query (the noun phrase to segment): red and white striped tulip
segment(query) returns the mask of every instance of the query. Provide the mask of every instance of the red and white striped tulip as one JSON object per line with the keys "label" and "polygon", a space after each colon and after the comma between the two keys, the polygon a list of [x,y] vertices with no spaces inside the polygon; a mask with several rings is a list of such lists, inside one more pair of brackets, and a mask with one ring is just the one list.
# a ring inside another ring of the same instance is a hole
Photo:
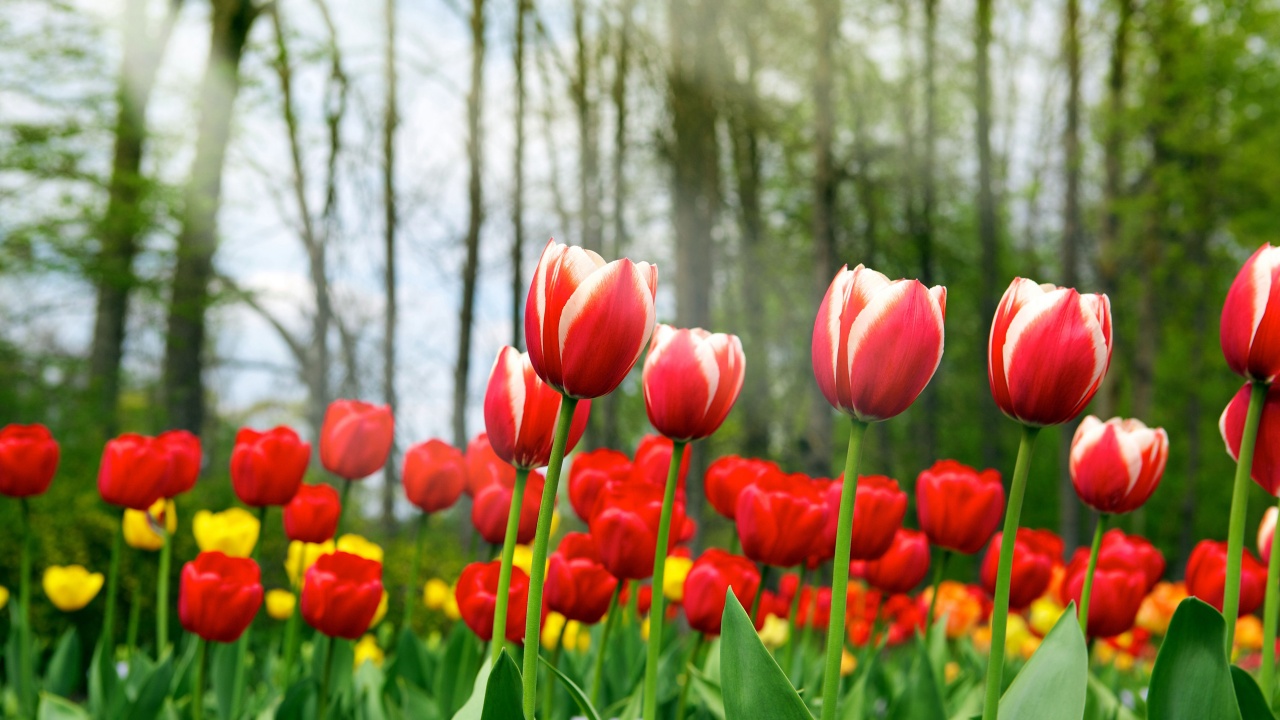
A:
{"label": "red and white striped tulip", "polygon": [[[1280,497],[1280,387],[1273,386],[1268,388],[1259,422],[1251,471],[1252,479],[1274,496]],[[1219,428],[1229,454],[1236,461],[1238,457],[1251,393],[1251,384],[1246,383],[1236,394],[1220,416]]]}
{"label": "red and white striped tulip", "polygon": [[996,403],[1005,414],[1027,425],[1046,426],[1064,423],[1078,416],[1095,394],[1109,366],[1112,348],[1112,326],[1109,300],[1105,294],[1082,294],[1073,289],[1016,278],[1007,289],[997,310],[990,333],[988,366],[990,386]]}
{"label": "red and white striped tulip", "polygon": [[1267,509],[1264,514],[1259,526],[1257,539],[1259,555],[1264,563],[1269,563],[1271,555],[1272,543],[1277,521],[1277,517],[1280,511],[1277,507],[1273,506]]}
{"label": "red and white striped tulip", "polygon": [[719,428],[739,395],[744,380],[745,358],[739,338],[735,335],[709,332],[700,328],[679,329],[660,323],[654,332],[651,346],[643,368],[643,388],[646,408],[651,424],[663,435],[675,441],[688,441],[707,437]]}
{"label": "red and white striped tulip", "polygon": [[[563,396],[541,380],[535,372],[527,354],[518,352],[514,347],[505,346],[499,352],[491,372],[484,402],[484,413],[488,440],[494,451],[501,459],[518,468],[530,469],[548,465],[559,412]],[[565,453],[574,448],[585,430],[590,410],[590,401],[579,402],[575,409]]]}
{"label": "red and white striped tulip", "polygon": [[1081,422],[1072,442],[1069,460],[1070,475],[1077,494],[1085,504],[1104,514],[1120,514],[1136,510],[1150,498],[1161,480],[1168,458],[1168,437],[1163,428],[1149,428],[1139,420],[1115,418],[1103,422],[1091,414]]}
{"label": "red and white striped tulip", "polygon": [[943,355],[946,287],[927,288],[917,280],[889,280],[885,275],[860,265],[850,271],[846,266],[835,276],[819,308],[812,339],[812,363],[817,382],[828,402],[840,411],[865,422],[885,420],[906,410],[933,377]]}
{"label": "red and white striped tulip", "polygon": [[534,274],[526,304],[525,329],[530,360],[539,377],[558,391],[575,398],[592,398],[608,394],[620,384],[638,360],[650,338],[655,324],[654,300],[658,281],[657,267],[645,262],[636,263],[626,258],[608,263],[594,251],[548,241]]}
{"label": "red and white striped tulip", "polygon": [[1235,372],[1252,381],[1271,383],[1280,375],[1280,248],[1266,244],[1259,248],[1242,267],[1229,290],[1223,307],[1220,329],[1220,341],[1227,364]]}

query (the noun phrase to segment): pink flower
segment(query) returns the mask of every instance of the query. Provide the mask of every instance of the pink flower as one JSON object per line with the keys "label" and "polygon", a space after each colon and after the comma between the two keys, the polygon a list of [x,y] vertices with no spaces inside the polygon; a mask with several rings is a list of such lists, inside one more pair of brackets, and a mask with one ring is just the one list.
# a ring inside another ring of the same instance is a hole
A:
{"label": "pink flower", "polygon": [[643,371],[643,386],[646,409],[651,423],[663,435],[674,440],[688,441],[709,436],[721,425],[738,397],[744,379],[745,359],[739,338],[734,335],[708,332],[702,329],[677,329],[668,325],[657,325]]}
{"label": "pink flower", "polygon": [[1069,468],[1075,490],[1083,502],[1102,513],[1115,514],[1131,512],[1145,503],[1153,493],[1161,480],[1168,456],[1168,438],[1163,428],[1149,428],[1138,419],[1112,418],[1104,423],[1094,416],[1088,416],[1079,425],[1071,446]]}
{"label": "pink flower", "polygon": [[1272,289],[1280,279],[1280,248],[1266,244],[1259,248],[1242,267],[1229,290],[1223,307],[1220,329],[1220,341],[1228,366],[1235,372],[1249,379],[1270,383],[1280,374],[1280,292],[1273,293]]}
{"label": "pink flower", "polygon": [[[538,377],[529,361],[529,356],[507,346],[500,350],[490,375],[484,403],[484,412],[488,439],[495,453],[503,460],[517,467],[529,469],[545,466],[549,462],[554,435],[563,397]],[[585,430],[591,403],[585,400],[576,405],[565,452],[572,450]]]}

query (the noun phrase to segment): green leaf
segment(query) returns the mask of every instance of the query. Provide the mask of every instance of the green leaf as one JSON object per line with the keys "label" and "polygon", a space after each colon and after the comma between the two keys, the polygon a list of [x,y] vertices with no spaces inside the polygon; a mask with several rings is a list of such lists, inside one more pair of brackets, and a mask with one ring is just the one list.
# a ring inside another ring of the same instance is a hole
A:
{"label": "green leaf", "polygon": [[773,720],[812,720],[812,715],[783,672],[760,640],[752,623],[732,592],[726,591],[726,600],[722,618],[722,628],[720,669],[726,716],[730,718],[769,718]]}
{"label": "green leaf", "polygon": [[147,677],[140,682],[136,696],[127,707],[125,716],[133,720],[153,720],[160,712],[169,693],[169,689],[173,679],[174,669],[171,655],[167,655],[163,662],[149,671]]}
{"label": "green leaf", "polygon": [[523,712],[523,689],[520,671],[511,657],[504,649],[490,673],[486,685],[481,720],[509,720],[522,717]]}
{"label": "green leaf", "polygon": [[401,701],[401,709],[404,717],[416,720],[439,720],[440,716],[438,706],[435,701],[426,692],[401,678],[398,684]]}
{"label": "green leaf", "polygon": [[[474,679],[473,688],[468,699],[455,714],[451,716],[454,720],[479,720],[482,713],[488,681],[493,665],[484,661]],[[520,712],[523,714],[523,707]]]}
{"label": "green leaf", "polygon": [[918,643],[920,651],[915,655],[909,680],[895,703],[892,718],[896,720],[947,720],[945,708],[939,688],[935,680],[931,662],[927,654],[923,640]]}
{"label": "green leaf", "polygon": [[1241,715],[1225,649],[1225,621],[1221,614],[1205,603],[1193,597],[1180,603],[1170,623],[1167,634],[1159,650],[1150,681],[1148,697],[1148,717],[1163,720],[1239,720]]}
{"label": "green leaf", "polygon": [[1085,711],[1088,675],[1088,655],[1082,631],[1077,621],[1075,607],[1073,602],[1062,615],[1032,657],[1017,675],[1000,700],[999,715],[1020,720],[1080,720]]}
{"label": "green leaf", "polygon": [[76,690],[83,673],[81,665],[81,644],[76,630],[73,626],[67,630],[59,640],[45,673],[44,688],[46,692],[65,697],[69,696]]}
{"label": "green leaf", "polygon": [[1090,674],[1088,681],[1088,691],[1085,720],[1137,720],[1137,715],[1131,710],[1123,705],[1111,689],[1102,681]]}
{"label": "green leaf", "polygon": [[427,664],[425,649],[416,635],[408,628],[404,628],[400,633],[397,641],[394,662],[395,673],[417,687],[424,689],[430,688],[430,681],[426,670]]}
{"label": "green leaf", "polygon": [[233,704],[234,685],[241,666],[240,642],[222,643],[210,643],[208,661],[210,681],[220,714],[229,714]]}
{"label": "green leaf", "polygon": [[723,695],[721,687],[709,674],[696,668],[690,668],[690,679],[704,709],[716,720],[726,720]]}
{"label": "green leaf", "polygon": [[551,664],[546,658],[539,655],[539,659],[560,681],[564,685],[571,697],[588,720],[601,720],[600,714],[592,705],[580,687],[562,671],[557,667]]}
{"label": "green leaf", "polygon": [[317,711],[316,704],[316,697],[318,693],[318,687],[316,681],[309,677],[304,677],[289,687],[274,716],[276,720],[303,720],[314,717]]}
{"label": "green leaf", "polygon": [[1232,680],[1242,717],[1251,720],[1275,720],[1275,716],[1268,705],[1261,689],[1255,680],[1250,674],[1234,664],[1231,668]]}
{"label": "green leaf", "polygon": [[64,698],[47,693],[42,693],[40,699],[37,715],[37,720],[87,720],[91,717],[86,710]]}
{"label": "green leaf", "polygon": [[[480,671],[487,673],[488,664],[482,656],[482,648],[475,637],[463,623],[455,623],[447,641],[443,661],[438,664],[435,680],[433,685],[441,716],[452,717],[462,708],[474,691],[472,682]],[[484,688],[482,684],[474,687]]]}
{"label": "green leaf", "polygon": [[113,649],[108,649],[100,638],[91,660],[88,680],[89,686],[89,711],[94,718],[118,718],[123,709],[124,695],[114,662]]}

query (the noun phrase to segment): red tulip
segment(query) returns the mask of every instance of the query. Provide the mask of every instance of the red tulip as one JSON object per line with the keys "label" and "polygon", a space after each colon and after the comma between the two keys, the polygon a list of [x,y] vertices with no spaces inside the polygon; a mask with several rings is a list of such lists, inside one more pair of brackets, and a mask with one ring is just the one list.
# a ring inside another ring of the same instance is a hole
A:
{"label": "red tulip", "polygon": [[48,490],[57,468],[59,459],[59,447],[46,426],[39,424],[26,425],[10,424],[0,430],[0,493],[12,497],[25,497],[42,494]]}
{"label": "red tulip", "polygon": [[382,564],[351,553],[337,551],[320,556],[305,573],[300,604],[301,614],[308,624],[322,633],[331,637],[356,640],[369,629],[383,596]]}
{"label": "red tulip", "polygon": [[[905,493],[900,490],[897,481],[885,476],[859,476],[857,487],[851,537],[850,556],[851,560],[873,560],[883,555],[890,547],[906,513],[908,501]],[[843,484],[843,475],[839,481],[831,483],[825,490],[825,519],[822,541],[825,552],[822,557],[828,559],[834,556],[838,523],[839,507]]]}
{"label": "red tulip", "polygon": [[1252,381],[1272,383],[1280,372],[1280,292],[1274,292],[1273,288],[1280,279],[1280,249],[1267,244],[1259,248],[1240,270],[1228,293],[1223,307],[1220,329],[1220,340],[1228,366],[1235,372]]}
{"label": "red tulip", "polygon": [[[589,525],[602,564],[617,578],[637,580],[652,576],[663,495],[662,488],[645,483],[628,483],[608,486],[601,493]],[[674,529],[683,527],[685,521],[683,501],[678,495],[672,517],[672,531],[668,551],[676,543],[680,534]]]}
{"label": "red tulip", "polygon": [[[1111,637],[1132,629],[1146,592],[1144,574],[1121,556],[1100,552],[1091,589],[1087,633],[1090,637]],[[1082,548],[1069,566],[1062,587],[1063,601],[1080,604],[1086,575],[1089,550]]]}
{"label": "red tulip", "polygon": [[744,488],[769,471],[781,472],[773,462],[755,459],[745,459],[735,455],[730,455],[718,459],[710,464],[704,477],[704,491],[709,502],[718,513],[729,520],[736,519],[736,507],[738,498]]}
{"label": "red tulip", "polygon": [[1119,529],[1113,529],[1104,533],[1100,547],[1100,557],[1104,555],[1115,555],[1123,557],[1127,563],[1141,570],[1145,580],[1145,592],[1150,592],[1162,578],[1166,566],[1166,562],[1161,552],[1145,538],[1137,535],[1127,535]]}
{"label": "red tulip", "polygon": [[714,548],[703,553],[693,564],[684,581],[682,604],[690,627],[705,634],[718,635],[721,631],[721,624],[727,593],[731,588],[741,606],[749,611],[754,603],[760,582],[760,574],[754,563],[743,557]]}
{"label": "red tulip", "polygon": [[156,443],[168,453],[169,465],[164,482],[163,497],[172,498],[193,489],[199,475],[202,458],[201,442],[199,437],[185,430],[172,430],[160,434],[155,439]]}
{"label": "red tulip", "polygon": [[1000,524],[1005,502],[1004,490],[998,472],[990,469],[981,472],[953,460],[941,460],[918,476],[916,490],[919,523],[933,545],[964,554],[975,554],[986,544]]}
{"label": "red tulip", "polygon": [[831,608],[831,589],[826,587],[817,588],[810,586],[806,586],[801,589],[801,598],[796,617],[796,626],[801,628],[811,626],[817,629],[826,630],[829,624]]}
{"label": "red tulip", "polygon": [[[636,604],[635,607],[636,611],[639,616],[647,616],[651,607],[652,597],[652,586],[647,584],[640,586],[635,600]],[[638,583],[634,581],[629,583],[623,582],[622,588],[619,593],[619,606],[625,606],[629,607],[631,602],[631,592],[635,591]]]}
{"label": "red tulip", "polygon": [[390,408],[355,400],[337,400],[329,404],[320,433],[320,458],[323,466],[331,473],[347,480],[357,480],[371,475],[385,465],[394,442],[394,422]]}
{"label": "red tulip", "polygon": [[568,619],[591,625],[599,621],[607,611],[618,582],[600,562],[593,539],[588,533],[567,533],[562,539],[556,551],[550,555],[545,584],[546,602],[548,608],[563,615]]}
{"label": "red tulip", "polygon": [[283,522],[286,535],[290,540],[308,543],[322,543],[334,538],[342,509],[339,495],[336,489],[326,484],[301,484],[292,499],[283,507]]}
{"label": "red tulip", "polygon": [[1258,547],[1259,555],[1263,563],[1269,563],[1270,559],[1274,533],[1277,522],[1278,509],[1273,506],[1266,510],[1258,528]]}
{"label": "red tulip", "polygon": [[915,588],[927,575],[930,563],[930,550],[929,543],[924,533],[900,527],[889,550],[879,558],[865,563],[863,574],[868,583],[887,594],[905,593]]}
{"label": "red tulip", "polygon": [[[1186,571],[1186,584],[1188,593],[1211,605],[1222,612],[1226,573],[1227,543],[1204,539],[1195,546],[1188,560]],[[1257,609],[1264,600],[1267,578],[1267,570],[1247,548],[1243,553],[1239,602],[1239,616],[1247,615]]]}
{"label": "red tulip", "polygon": [[405,454],[402,473],[402,481],[406,497],[413,504],[426,513],[443,511],[456,503],[466,487],[467,469],[462,452],[441,440],[432,439],[409,448]]}
{"label": "red tulip", "polygon": [[514,467],[500,458],[494,450],[486,433],[480,433],[471,440],[466,449],[465,455],[466,473],[466,483],[465,492],[472,497],[490,483],[499,482],[510,488],[514,485],[516,472]]}
{"label": "red tulip", "polygon": [[182,567],[179,591],[179,619],[184,629],[208,641],[227,643],[236,641],[250,625],[262,604],[264,593],[258,564],[251,559],[230,557],[219,551],[201,553]]}
{"label": "red tulip", "polygon": [[1131,512],[1144,504],[1155,490],[1162,477],[1168,454],[1168,437],[1162,428],[1150,429],[1139,420],[1114,418],[1104,423],[1091,414],[1081,422],[1073,439],[1070,454],[1069,467],[1074,487],[1081,501],[1102,513],[1115,514]]}
{"label": "red tulip", "polygon": [[1076,289],[1037,284],[1031,280],[1016,278],[1004,294],[991,327],[988,364],[990,386],[997,405],[1006,415],[1027,425],[1044,426],[1064,423],[1076,417],[1092,399],[1108,369],[1112,348],[1112,327],[1109,299],[1104,294],[1079,294]]}
{"label": "red tulip", "polygon": [[660,323],[654,331],[651,346],[643,367],[642,380],[646,409],[651,424],[664,436],[675,440],[690,441],[710,436],[720,427],[740,393],[745,374],[745,358],[739,338],[734,335],[718,333],[712,334],[700,328],[680,329]]}
{"label": "red tulip", "polygon": [[[515,488],[499,482],[494,482],[480,490],[473,499],[471,514],[473,524],[488,544],[495,545],[504,544],[507,521]],[[545,479],[542,472],[530,472],[524,492],[517,533],[517,542],[523,544],[531,542],[535,536],[537,520]]]}
{"label": "red tulip", "polygon": [[[1052,579],[1054,565],[1062,562],[1063,540],[1050,531],[1019,528],[1016,535],[1012,569],[1010,579],[1010,594],[1009,607],[1014,610],[1020,610],[1027,607],[1047,590]],[[1001,551],[1002,533],[996,533],[987,549],[980,570],[980,580],[987,592],[994,596],[999,558]]]}
{"label": "red tulip", "polygon": [[153,438],[135,434],[124,434],[107,442],[104,448],[98,476],[98,489],[103,500],[110,504],[136,510],[146,510],[163,496],[164,486],[169,467],[169,455]]}
{"label": "red tulip", "polygon": [[[500,350],[491,372],[484,403],[484,414],[488,439],[498,457],[515,467],[529,469],[548,465],[563,396],[540,379],[529,362],[528,356],[507,345]],[[575,447],[586,428],[590,407],[589,400],[576,404],[565,453]]]}
{"label": "red tulip", "polygon": [[820,537],[826,522],[825,502],[821,491],[803,474],[788,475],[780,472],[768,472],[744,489],[739,496],[736,512],[736,524],[744,555],[757,562],[778,567],[793,567],[805,562],[814,548],[816,539]]}
{"label": "red tulip", "polygon": [[860,265],[851,271],[845,266],[833,280],[819,308],[812,338],[812,363],[817,383],[829,403],[840,411],[865,422],[885,420],[906,410],[933,377],[943,355],[946,288],[939,286],[929,289],[917,280],[890,280],[880,273]]}
{"label": "red tulip", "polygon": [[[494,633],[495,609],[500,576],[501,560],[488,562],[475,562],[465,567],[458,579],[455,594],[459,612],[467,625],[482,641],[491,641]],[[511,642],[520,642],[524,639],[526,617],[528,604],[529,578],[523,569],[513,566],[509,585],[505,637]]]}
{"label": "red tulip", "polygon": [[568,474],[568,484],[569,500],[577,515],[585,522],[589,522],[594,512],[596,502],[601,491],[608,485],[625,481],[630,475],[633,466],[630,460],[624,453],[611,449],[602,448],[577,454],[572,460]]}
{"label": "red tulip", "polygon": [[[1280,496],[1280,386],[1272,386],[1268,390],[1260,419],[1251,472],[1252,479],[1274,496]],[[1229,453],[1233,460],[1237,460],[1250,397],[1250,385],[1246,384],[1233,398],[1220,417],[1219,428]]]}
{"label": "red tulip", "polygon": [[658,278],[657,267],[624,259],[607,263],[595,252],[578,247],[563,245],[551,240],[545,247],[535,271],[526,304],[525,330],[530,360],[539,377],[554,388],[574,398],[593,398],[608,394],[620,384],[638,360],[650,338],[655,322],[654,300]]}
{"label": "red tulip", "polygon": [[[641,440],[637,447],[632,468],[632,480],[636,482],[646,482],[661,488],[665,486],[673,450],[673,440],[659,435],[646,435]],[[683,490],[686,485],[690,462],[691,454],[685,452],[678,474],[678,487]]]}
{"label": "red tulip", "polygon": [[311,446],[300,438],[291,428],[281,426],[265,432],[244,428],[238,430],[231,458],[230,469],[233,488],[241,501],[252,507],[281,506],[289,502],[300,486],[310,460]]}

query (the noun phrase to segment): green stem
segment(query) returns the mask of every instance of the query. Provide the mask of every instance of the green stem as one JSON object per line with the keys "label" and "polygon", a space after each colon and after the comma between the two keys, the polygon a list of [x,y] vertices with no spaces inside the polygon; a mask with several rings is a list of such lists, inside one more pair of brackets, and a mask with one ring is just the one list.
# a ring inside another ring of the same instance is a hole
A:
{"label": "green stem", "polygon": [[[550,720],[554,706],[556,676],[554,672],[548,671],[547,675],[548,685],[544,696],[542,720]],[[555,646],[551,652],[550,667],[558,669],[566,630],[570,621],[566,618],[558,634]]]}
{"label": "green stem", "polygon": [[415,534],[415,553],[411,567],[408,585],[406,589],[405,606],[405,612],[401,629],[408,629],[412,631],[412,625],[416,607],[421,603],[421,589],[418,585],[427,527],[429,517],[428,513],[422,513],[418,519]]}
{"label": "green stem", "polygon": [[116,597],[119,583],[120,565],[123,546],[123,526],[117,528],[112,543],[108,573],[106,605],[104,615],[102,632],[103,646],[103,658],[109,662],[114,662],[114,653],[115,649],[114,634],[116,607]]}
{"label": "green stem", "polygon": [[1264,614],[1264,635],[1260,676],[1260,683],[1264,696],[1270,705],[1274,698],[1275,674],[1275,644],[1277,632],[1277,613],[1280,608],[1280,583],[1276,580],[1280,575],[1280,532],[1273,532],[1268,572],[1267,576],[1270,580],[1267,585]]}
{"label": "green stem", "polygon": [[326,637],[326,646],[321,676],[320,689],[317,706],[317,720],[326,720],[328,710],[329,692],[332,670],[334,649],[337,639],[332,637]]}
{"label": "green stem", "polygon": [[341,537],[350,493],[352,486],[352,481],[345,479],[340,495],[340,512],[337,524],[335,528],[334,539],[336,544],[337,539]]}
{"label": "green stem", "polygon": [[[996,720],[1001,691],[1013,553],[1016,541],[1002,540],[991,626],[991,641],[986,680],[985,697],[982,720]],[[1009,496],[1003,529],[1003,538],[1016,538],[1025,489],[1035,442],[1040,428],[1023,424],[1021,439]]]}
{"label": "green stem", "polygon": [[297,581],[293,588],[295,595],[295,604],[286,626],[284,656],[281,687],[287,687],[293,675],[293,666],[296,659],[300,619],[301,593],[303,585],[303,577],[306,566],[305,544],[300,544],[300,550],[296,563],[296,573]]}
{"label": "green stem", "polygon": [[564,457],[577,399],[565,395],[562,400],[553,441],[545,483],[540,505],[533,550],[523,661],[523,710],[527,720],[533,720],[536,708],[539,644],[538,639],[541,620],[543,586],[545,575],[549,537]]}
{"label": "green stem", "polygon": [[169,607],[169,581],[172,559],[172,540],[166,528],[161,528],[163,543],[160,550],[157,583],[157,595],[156,618],[157,642],[156,646],[157,658],[162,657],[169,647],[168,633],[169,627],[168,613]]}
{"label": "green stem", "polygon": [[935,621],[936,613],[936,607],[940,590],[940,586],[943,579],[945,567],[950,557],[950,551],[944,548],[940,552],[938,560],[934,569],[932,592],[927,617],[926,632],[932,629]]}
{"label": "green stem", "polygon": [[[783,665],[784,671],[795,675],[794,661],[796,645],[798,641],[797,623],[801,601],[807,573],[807,566],[803,564],[797,568],[798,582],[790,610],[788,641]],[[809,609],[809,619],[811,624],[813,620],[813,610]]]}
{"label": "green stem", "polygon": [[35,716],[35,676],[33,644],[33,633],[30,624],[30,611],[32,555],[31,544],[32,540],[29,497],[21,497],[22,538],[20,563],[19,594],[21,625],[19,637],[20,670],[19,697],[24,716]]}
{"label": "green stem", "polygon": [[130,611],[126,633],[126,657],[132,661],[136,649],[141,617],[141,597],[142,593],[140,585],[135,585],[131,597]]}
{"label": "green stem", "polygon": [[1225,644],[1228,657],[1232,654],[1235,629],[1239,613],[1239,598],[1244,537],[1248,497],[1248,485],[1251,473],[1257,433],[1268,390],[1268,384],[1253,380],[1248,409],[1241,439],[1234,482],[1229,524],[1227,565],[1223,606],[1223,612],[1227,625]]}
{"label": "green stem", "polygon": [[596,649],[590,694],[590,701],[593,706],[598,707],[600,691],[602,686],[603,672],[603,661],[609,638],[617,616],[622,614],[618,602],[623,583],[619,580],[611,598],[604,625],[600,638],[599,645]]}
{"label": "green stem", "polygon": [[665,594],[664,590],[665,562],[667,558],[670,528],[678,482],[679,469],[688,446],[687,441],[674,441],[660,517],[654,560],[648,648],[645,675],[644,695],[642,718],[658,718],[657,696],[658,668],[661,652],[663,627],[665,620]]}
{"label": "green stem", "polygon": [[1079,612],[1079,621],[1086,640],[1088,639],[1088,623],[1093,582],[1099,556],[1101,541],[1108,518],[1105,513],[1101,513],[1098,517],[1095,527],[1086,574],[1082,590]]}
{"label": "green stem", "polygon": [[852,527],[857,485],[857,474],[863,437],[868,425],[856,419],[852,419],[848,445],[838,520],[832,584],[831,610],[828,634],[823,685],[822,720],[832,720],[836,718],[841,679],[840,670],[843,648]]}
{"label": "green stem", "polygon": [[197,661],[192,689],[192,720],[203,720],[204,714],[204,690],[208,651],[208,642],[202,638],[197,637]]}
{"label": "green stem", "polygon": [[511,498],[501,557],[499,582],[495,603],[492,645],[492,661],[496,666],[505,643],[508,611],[509,592],[520,518],[529,470],[525,468],[517,468]]}
{"label": "green stem", "polygon": [[[251,643],[253,627],[251,623],[245,630],[237,641],[237,652],[238,658],[232,688],[230,717],[239,717],[241,706],[247,682],[247,660]],[[269,506],[258,507],[259,537],[251,552],[251,558],[256,564],[260,556],[266,533],[266,523]]]}
{"label": "green stem", "polygon": [[643,620],[640,615],[639,606],[639,596],[641,588],[640,582],[632,580],[629,584],[629,594],[625,618],[628,623],[633,623],[637,625],[642,624]]}
{"label": "green stem", "polygon": [[688,663],[685,669],[684,677],[676,710],[676,720],[685,720],[689,689],[693,682],[692,669],[696,667],[700,661],[700,656],[706,644],[706,637],[701,633],[697,633],[694,645],[690,652]]}

